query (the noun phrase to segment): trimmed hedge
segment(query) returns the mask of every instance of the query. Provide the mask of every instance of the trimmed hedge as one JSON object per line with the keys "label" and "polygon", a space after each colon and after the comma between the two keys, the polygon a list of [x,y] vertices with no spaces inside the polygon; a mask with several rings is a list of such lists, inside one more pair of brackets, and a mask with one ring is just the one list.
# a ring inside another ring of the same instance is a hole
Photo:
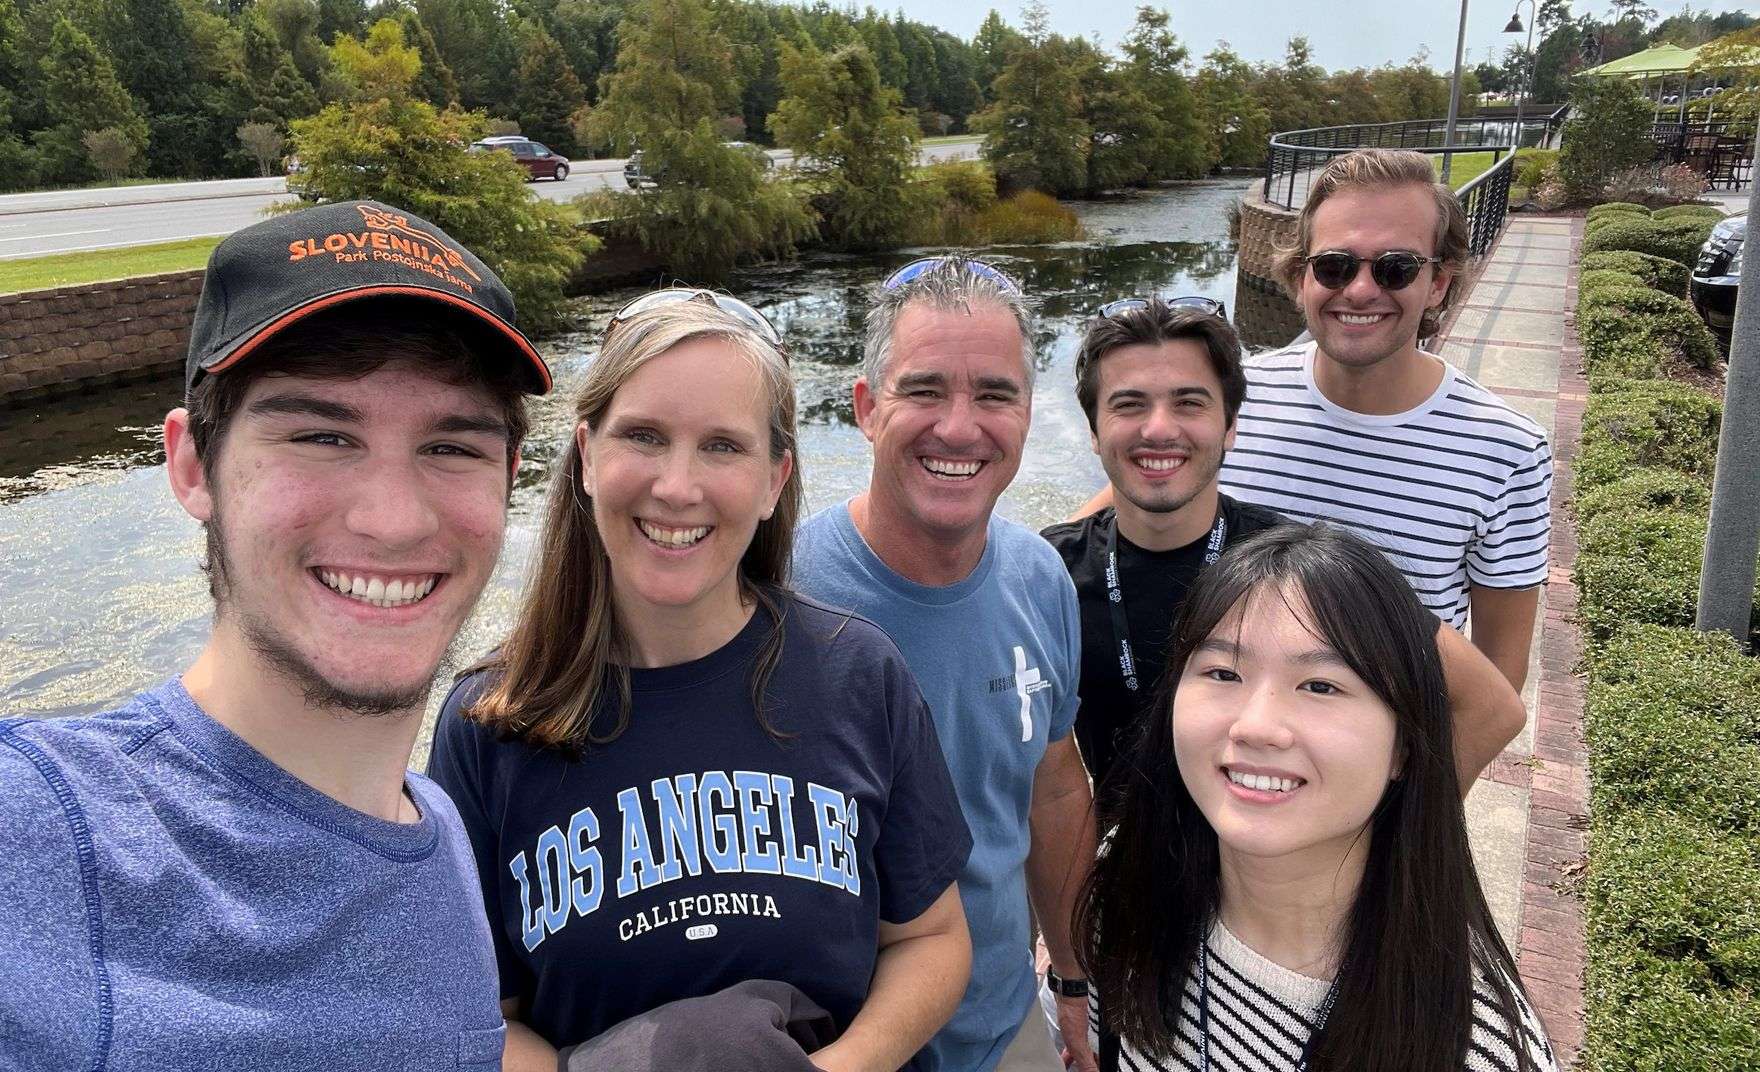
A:
{"label": "trimmed hedge", "polygon": [[1686,297],[1688,290],[1689,266],[1680,262],[1636,251],[1620,250],[1593,253],[1583,257],[1580,266],[1584,274],[1580,284],[1587,284],[1590,273],[1610,270],[1627,273],[1637,277],[1641,283],[1677,297]]}
{"label": "trimmed hedge", "polygon": [[1662,467],[1708,479],[1714,470],[1722,407],[1721,400],[1697,388],[1664,380],[1624,381],[1590,396],[1583,416],[1584,440],[1574,467],[1578,494],[1620,479],[1641,468]]}
{"label": "trimmed hedge", "polygon": [[1725,218],[1725,213],[1718,207],[1710,205],[1682,204],[1654,210],[1651,214],[1653,219],[1664,221],[1678,219],[1707,219],[1714,224]]}
{"label": "trimmed hedge", "polygon": [[1587,273],[1580,283],[1577,328],[1582,347],[1585,368],[1592,381],[1609,377],[1644,378],[1660,375],[1671,361],[1684,361],[1703,369],[1713,368],[1721,355],[1715,340],[1690,302],[1643,285],[1622,285],[1606,271]]}
{"label": "trimmed hedge", "polygon": [[1695,620],[1703,547],[1707,526],[1706,518],[1667,510],[1655,510],[1626,515],[1603,514],[1583,522],[1578,529],[1579,548],[1574,574],[1579,590],[1578,621],[1590,642],[1604,642],[1623,626],[1638,623],[1689,627]]}
{"label": "trimmed hedge", "polygon": [[1648,217],[1652,215],[1651,210],[1643,205],[1630,202],[1607,202],[1591,207],[1586,214],[1586,221],[1591,222],[1614,216],[1635,216]]}
{"label": "trimmed hedge", "polygon": [[1707,479],[1664,467],[1647,467],[1634,470],[1610,482],[1580,490],[1572,506],[1576,516],[1583,521],[1604,514],[1624,516],[1643,511],[1671,509],[1684,512],[1704,514],[1709,510],[1711,487]]}
{"label": "trimmed hedge", "polygon": [[1628,250],[1655,255],[1684,264],[1692,264],[1714,225],[1709,220],[1694,218],[1659,220],[1634,215],[1629,216],[1605,217],[1592,226],[1586,226],[1582,249],[1583,254],[1615,250]]}

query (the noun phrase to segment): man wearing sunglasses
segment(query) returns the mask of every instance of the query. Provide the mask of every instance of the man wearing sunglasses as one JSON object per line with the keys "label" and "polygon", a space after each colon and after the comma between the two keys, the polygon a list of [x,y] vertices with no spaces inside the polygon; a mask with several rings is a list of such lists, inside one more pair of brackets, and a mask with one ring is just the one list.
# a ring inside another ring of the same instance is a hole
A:
{"label": "man wearing sunglasses", "polygon": [[1467,221],[1453,192],[1435,182],[1429,158],[1417,152],[1369,149],[1337,157],[1316,178],[1299,218],[1299,246],[1281,253],[1278,274],[1302,310],[1313,339],[1247,362],[1248,393],[1220,479],[1224,492],[1298,520],[1327,519],[1343,523],[1381,546],[1404,573],[1422,602],[1440,618],[1461,629],[1471,620],[1471,638],[1519,691],[1526,676],[1540,584],[1546,577],[1552,455],[1541,427],[1441,358],[1420,349],[1420,340],[1434,334],[1469,255]]}
{"label": "man wearing sunglasses", "polygon": [[1069,939],[1073,905],[1094,857],[1095,831],[1087,775],[1071,732],[1078,702],[1080,624],[1074,588],[1056,553],[1032,531],[994,515],[995,503],[1017,471],[1031,418],[1032,320],[1017,284],[989,264],[958,258],[938,258],[909,264],[886,281],[868,315],[863,371],[853,390],[856,418],[875,455],[867,490],[810,518],[797,532],[793,580],[803,591],[832,605],[850,607],[882,626],[900,646],[928,702],[974,843],[958,882],[973,944],[971,983],[955,1016],[927,1047],[948,1072],[1055,1072],[1062,1067],[1035,1006],[1029,899],[1061,986],[1055,1009],[1077,1069],[1096,1070],[1087,1045],[1087,991]]}

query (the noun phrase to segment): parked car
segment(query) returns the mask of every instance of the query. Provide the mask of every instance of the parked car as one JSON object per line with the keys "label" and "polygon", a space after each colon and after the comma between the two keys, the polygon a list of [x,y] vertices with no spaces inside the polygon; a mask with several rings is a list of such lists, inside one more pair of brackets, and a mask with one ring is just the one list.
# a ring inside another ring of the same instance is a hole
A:
{"label": "parked car", "polygon": [[[658,176],[648,173],[643,164],[643,151],[637,148],[627,159],[623,171],[626,183],[631,190],[655,187],[657,183]],[[774,161],[766,151],[760,146],[740,141],[730,141],[722,143],[725,147],[737,150],[751,157],[764,170],[774,169]]]}
{"label": "parked car", "polygon": [[1716,225],[1701,250],[1690,279],[1691,301],[1727,353],[1730,344],[1747,226],[1746,213],[1725,219]]}
{"label": "parked car", "polygon": [[531,179],[546,177],[559,181],[566,180],[571,169],[568,159],[550,150],[547,146],[518,135],[502,135],[486,138],[472,144],[469,150],[479,152],[498,150],[510,152],[520,164],[526,168]]}

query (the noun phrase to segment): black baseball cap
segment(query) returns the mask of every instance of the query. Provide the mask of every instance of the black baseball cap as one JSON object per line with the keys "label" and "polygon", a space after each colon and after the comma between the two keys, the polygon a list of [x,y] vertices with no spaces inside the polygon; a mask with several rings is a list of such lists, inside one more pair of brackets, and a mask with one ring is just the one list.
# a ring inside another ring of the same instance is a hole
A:
{"label": "black baseball cap", "polygon": [[498,353],[523,372],[526,391],[545,395],[551,388],[551,372],[533,345],[514,325],[515,305],[511,292],[474,254],[429,221],[376,201],[349,201],[304,208],[245,228],[224,239],[211,254],[193,325],[186,363],[186,388],[193,388],[204,375],[220,373],[240,363],[275,334],[313,314],[350,302],[389,298],[432,304],[434,311],[451,314],[489,354]]}

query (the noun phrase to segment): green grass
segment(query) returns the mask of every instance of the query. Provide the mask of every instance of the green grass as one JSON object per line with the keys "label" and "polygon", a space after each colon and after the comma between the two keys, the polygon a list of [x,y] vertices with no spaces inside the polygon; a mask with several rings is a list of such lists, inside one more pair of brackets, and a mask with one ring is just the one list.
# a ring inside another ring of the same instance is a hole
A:
{"label": "green grass", "polygon": [[[1458,153],[1453,154],[1450,179],[1451,186],[1457,191],[1469,182],[1491,168],[1495,164],[1494,154],[1490,152]],[[1440,179],[1443,157],[1439,154],[1432,154],[1433,167]]]}
{"label": "green grass", "polygon": [[0,261],[0,293],[30,291],[201,268],[222,236],[214,236],[157,244],[49,255],[40,257]]}

